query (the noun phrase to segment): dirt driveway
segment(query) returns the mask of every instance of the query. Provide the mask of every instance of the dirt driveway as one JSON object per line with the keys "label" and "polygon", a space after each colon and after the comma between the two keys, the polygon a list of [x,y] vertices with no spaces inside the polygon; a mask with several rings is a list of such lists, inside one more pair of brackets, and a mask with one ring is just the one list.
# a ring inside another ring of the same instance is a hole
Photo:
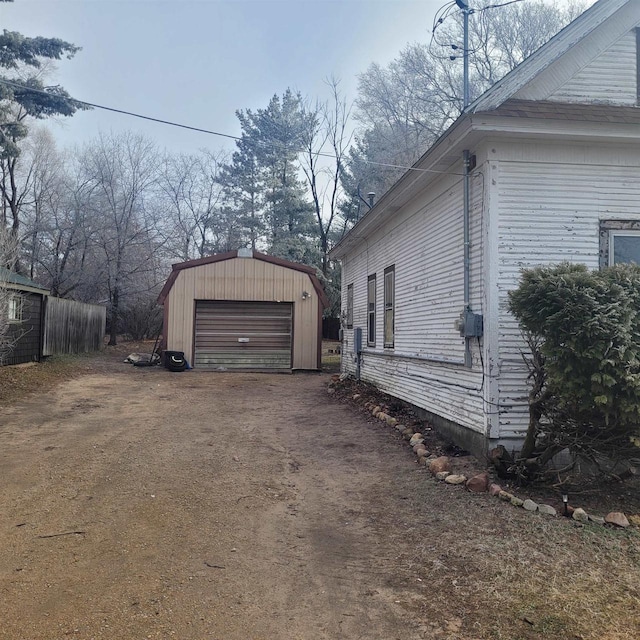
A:
{"label": "dirt driveway", "polygon": [[[33,640],[67,638],[123,640],[150,638],[260,640],[471,638],[587,638],[590,627],[599,638],[638,637],[627,621],[617,628],[596,596],[584,605],[587,612],[598,606],[598,619],[586,619],[585,629],[566,630],[557,602],[577,600],[572,588],[550,579],[549,593],[540,593],[535,579],[516,592],[510,582],[536,565],[547,576],[559,562],[583,562],[582,554],[599,553],[607,562],[603,569],[615,592],[614,604],[633,614],[638,610],[638,573],[629,574],[627,564],[618,568],[627,539],[585,540],[567,554],[563,536],[580,534],[492,501],[431,480],[394,433],[369,423],[347,406],[327,400],[325,375],[172,374],[161,369],[137,369],[118,364],[64,383],[53,392],[32,397],[4,410],[0,423],[0,638]],[[592,570],[576,574],[575,588],[599,584],[603,576]],[[535,543],[542,537],[558,552],[545,555]],[[543,603],[541,610],[532,605],[532,587]],[[506,559],[493,554],[502,547]],[[497,586],[506,582],[505,597]],[[611,632],[603,634],[599,619]]]}

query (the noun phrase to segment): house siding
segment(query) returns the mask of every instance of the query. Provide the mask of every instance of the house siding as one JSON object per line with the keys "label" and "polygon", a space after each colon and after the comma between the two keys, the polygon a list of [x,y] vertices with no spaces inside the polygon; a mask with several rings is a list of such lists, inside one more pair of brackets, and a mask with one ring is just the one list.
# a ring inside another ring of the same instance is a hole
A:
{"label": "house siding", "polygon": [[497,184],[493,215],[497,217],[498,239],[498,276],[494,283],[499,303],[499,436],[504,439],[523,438],[528,420],[527,397],[527,372],[521,356],[526,347],[516,321],[507,310],[508,292],[517,287],[522,269],[565,261],[584,264],[593,269],[599,268],[599,221],[609,219],[640,220],[640,151],[630,146],[598,147],[597,155],[589,145],[562,146],[549,144],[497,144],[492,176]]}
{"label": "house siding", "polygon": [[629,105],[636,105],[638,100],[637,37],[635,29],[628,33],[612,46],[590,63],[569,81],[551,95],[549,99],[555,101],[583,103],[596,102]]}
{"label": "house siding", "polygon": [[1,364],[10,365],[40,361],[42,353],[41,347],[42,341],[43,295],[30,292],[16,290],[16,294],[22,297],[22,322],[10,323],[9,339],[15,342],[11,350],[3,359]]}
{"label": "house siding", "polygon": [[[442,176],[437,185],[425,190],[375,232],[355,245],[342,260],[343,275],[342,308],[346,310],[348,285],[353,285],[353,327],[363,329],[363,353],[360,364],[360,377],[384,391],[438,416],[485,435],[486,423],[483,409],[484,397],[482,362],[477,342],[472,343],[473,367],[464,367],[464,342],[454,325],[463,307],[463,229],[462,164],[451,168],[452,175]],[[479,170],[471,180],[471,303],[475,312],[482,313],[484,175]],[[383,347],[384,269],[395,264],[395,337],[393,350]],[[373,273],[377,276],[376,299],[376,347],[367,346],[367,281]],[[355,375],[357,371],[352,329],[344,328],[343,365],[344,372]]]}

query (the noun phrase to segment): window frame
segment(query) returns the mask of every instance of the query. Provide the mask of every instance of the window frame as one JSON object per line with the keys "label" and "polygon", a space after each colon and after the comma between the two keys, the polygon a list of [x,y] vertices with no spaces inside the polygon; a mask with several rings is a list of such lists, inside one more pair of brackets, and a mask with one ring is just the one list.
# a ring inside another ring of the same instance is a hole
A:
{"label": "window frame", "polygon": [[346,329],[353,329],[353,322],[354,300],[353,283],[347,285],[346,315]]}
{"label": "window frame", "polygon": [[[612,266],[616,264],[615,259],[615,237],[633,237],[640,238],[640,230],[636,229],[619,229],[621,230],[609,229],[608,266]],[[616,263],[620,265],[624,263]]]}
{"label": "window frame", "polygon": [[[395,264],[384,269],[384,292],[383,315],[383,342],[384,348],[393,349],[395,344]],[[390,336],[388,334],[388,323],[387,316],[389,312],[391,317]],[[390,275],[391,286],[388,288],[389,277]]]}
{"label": "window frame", "polygon": [[11,294],[8,298],[7,318],[9,323],[14,324],[18,324],[24,322],[24,300],[22,296],[18,294]]}
{"label": "window frame", "polygon": [[599,233],[600,237],[599,246],[599,264],[600,268],[605,268],[614,264],[614,258],[613,247],[616,240],[612,239],[616,236],[633,236],[640,235],[640,220],[620,219],[610,219],[600,220],[600,226]]}
{"label": "window frame", "polygon": [[[367,346],[375,347],[376,343],[376,308],[377,286],[377,277],[375,273],[368,276],[367,283]],[[373,286],[373,293],[371,290],[371,286]]]}

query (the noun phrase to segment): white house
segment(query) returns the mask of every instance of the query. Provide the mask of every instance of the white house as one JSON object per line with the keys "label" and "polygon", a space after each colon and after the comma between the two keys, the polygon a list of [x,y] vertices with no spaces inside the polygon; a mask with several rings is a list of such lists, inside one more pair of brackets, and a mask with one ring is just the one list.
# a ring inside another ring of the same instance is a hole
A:
{"label": "white house", "polygon": [[[507,292],[517,286],[521,268],[564,261],[581,262],[596,270],[600,265],[632,259],[640,263],[640,130],[639,85],[640,0],[600,0],[467,108],[464,113],[416,164],[397,182],[336,246],[331,257],[341,260],[343,279],[342,305],[344,322],[343,369],[424,410],[427,416],[466,447],[478,452],[499,443],[517,447],[527,427],[527,372],[521,354],[525,347],[517,324],[507,310]],[[357,328],[362,330],[362,346],[358,355],[354,343]]]}

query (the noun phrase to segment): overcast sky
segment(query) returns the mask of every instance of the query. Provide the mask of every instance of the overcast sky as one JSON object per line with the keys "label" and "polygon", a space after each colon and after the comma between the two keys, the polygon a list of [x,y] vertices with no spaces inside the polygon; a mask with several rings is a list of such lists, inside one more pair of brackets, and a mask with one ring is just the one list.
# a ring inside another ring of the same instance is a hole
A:
{"label": "overcast sky", "polygon": [[[72,97],[207,129],[239,134],[235,110],[264,107],[272,95],[290,87],[315,98],[325,91],[324,79],[332,75],[340,78],[349,97],[354,99],[358,72],[364,71],[371,62],[389,63],[408,42],[429,40],[434,13],[445,0],[29,0],[17,0],[13,3],[0,3],[0,26],[31,36],[60,37],[83,48],[73,59],[59,62],[54,82],[63,85]],[[142,121],[93,109],[50,127],[61,146],[85,142],[101,131],[133,129],[144,133],[169,150],[190,152],[202,147],[219,148],[225,143],[219,138]]]}

